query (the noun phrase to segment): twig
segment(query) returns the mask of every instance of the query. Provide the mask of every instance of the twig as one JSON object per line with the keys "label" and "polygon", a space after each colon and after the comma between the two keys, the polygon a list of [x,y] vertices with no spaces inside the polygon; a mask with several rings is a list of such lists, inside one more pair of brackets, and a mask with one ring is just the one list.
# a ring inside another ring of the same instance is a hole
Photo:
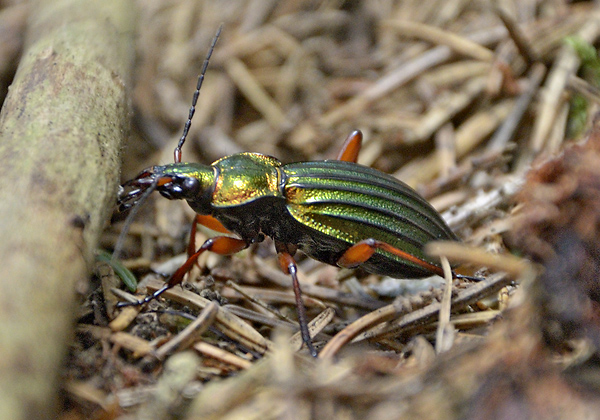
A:
{"label": "twig", "polygon": [[421,23],[404,20],[390,20],[382,22],[382,26],[394,29],[400,36],[414,37],[428,41],[436,45],[443,45],[448,47],[456,53],[482,61],[491,62],[494,58],[494,53],[487,48],[461,35],[432,26],[426,25]]}
{"label": "twig", "polygon": [[[215,326],[221,330],[227,336],[232,339],[237,341],[258,353],[264,353],[272,344],[247,323],[219,306],[215,321]],[[194,293],[173,288],[166,291],[163,296],[177,301],[182,304],[194,306],[198,308],[204,308],[212,302]],[[163,287],[164,283],[158,280],[150,280],[147,286],[150,291],[155,291]]]}
{"label": "twig", "polygon": [[[398,335],[401,331],[413,326],[433,320],[439,314],[441,303],[433,303],[428,306],[413,312],[404,316],[398,320],[393,322],[389,325],[385,325],[374,328],[356,337],[354,341],[358,341],[366,339],[371,340],[376,340],[382,337]],[[452,307],[457,310],[462,307],[478,300],[485,296],[491,295],[499,290],[503,287],[511,283],[510,277],[502,273],[490,276],[484,280],[471,286],[458,294],[452,301]]]}
{"label": "twig", "polygon": [[233,366],[240,369],[249,369],[253,363],[236,355],[205,342],[198,342],[193,346],[195,350],[204,355],[215,359]]}
{"label": "twig", "polygon": [[487,145],[488,151],[497,150],[503,150],[517,128],[519,123],[523,117],[531,102],[534,96],[538,91],[542,80],[546,72],[546,67],[540,63],[536,63],[531,68],[529,72],[527,88],[519,98],[515,104],[511,112],[500,127],[489,141]]}
{"label": "twig", "polygon": [[436,341],[435,345],[436,353],[439,354],[450,349],[452,345],[454,336],[454,328],[450,321],[452,290],[452,271],[448,259],[444,256],[441,257],[442,266],[446,283],[445,284],[440,307],[439,319],[436,334]]}
{"label": "twig", "polygon": [[496,2],[492,2],[495,12],[505,25],[508,31],[510,36],[515,44],[521,55],[529,65],[533,64],[537,59],[538,57],[530,43],[527,39],[525,35],[520,29],[514,19],[505,12]]}
{"label": "twig", "polygon": [[214,302],[210,302],[202,311],[197,318],[172,339],[168,342],[157,349],[154,355],[158,360],[162,360],[167,356],[178,350],[182,350],[190,346],[195,338],[198,337],[212,325],[216,317],[218,310],[218,305]]}
{"label": "twig", "polygon": [[[561,102],[564,101],[563,93],[570,77],[574,74],[579,65],[580,61],[576,54],[570,47],[565,45],[562,48],[549,74],[545,85],[543,98],[538,115],[535,121],[534,130],[529,143],[529,149],[521,158],[520,166],[528,164],[536,153],[542,150],[555,120],[556,113],[560,107]],[[600,23],[595,19],[591,19],[584,25],[578,33],[578,35],[588,42],[592,42],[597,36],[600,27]]]}

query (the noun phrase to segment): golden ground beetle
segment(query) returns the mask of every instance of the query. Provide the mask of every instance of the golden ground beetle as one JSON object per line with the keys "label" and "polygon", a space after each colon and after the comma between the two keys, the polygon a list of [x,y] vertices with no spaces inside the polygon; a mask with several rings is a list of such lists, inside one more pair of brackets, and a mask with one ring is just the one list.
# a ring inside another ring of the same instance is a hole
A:
{"label": "golden ground beetle", "polygon": [[[205,59],[182,136],[174,152],[175,163],[146,169],[135,178],[125,183],[119,195],[119,203],[122,210],[140,204],[152,191],[157,190],[168,199],[184,199],[198,215],[193,225],[188,260],[173,274],[164,287],[137,303],[150,301],[181,282],[203,252],[210,251],[223,255],[234,254],[269,236],[274,240],[282,271],[291,275],[302,337],[312,356],[317,354],[310,337],[293,255],[299,249],[312,258],[331,265],[350,268],[360,267],[368,272],[399,278],[416,278],[443,274],[440,262],[424,254],[423,247],[429,242],[439,240],[458,240],[437,211],[412,189],[392,176],[356,163],[362,139],[361,131],[354,131],[347,139],[337,159],[284,164],[272,157],[255,153],[241,153],[219,159],[210,165],[195,163],[181,163],[181,149],[187,136],[208,63],[220,33],[220,27]],[[237,236],[217,236],[207,240],[197,251],[192,244],[197,223],[210,227],[219,232]]]}

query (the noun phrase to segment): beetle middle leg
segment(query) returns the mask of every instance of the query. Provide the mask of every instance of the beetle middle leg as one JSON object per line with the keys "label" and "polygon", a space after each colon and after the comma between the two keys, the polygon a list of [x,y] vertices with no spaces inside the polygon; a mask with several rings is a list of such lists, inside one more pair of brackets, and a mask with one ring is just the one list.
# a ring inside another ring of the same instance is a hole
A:
{"label": "beetle middle leg", "polygon": [[351,162],[356,163],[357,161],[360,150],[361,149],[363,136],[361,130],[353,130],[348,136],[344,142],[340,151],[337,157],[337,160]]}
{"label": "beetle middle leg", "polygon": [[[312,343],[308,328],[306,310],[302,298],[302,294],[297,276],[297,267],[292,255],[296,251],[283,243],[276,243],[280,266],[283,272],[291,275],[300,329],[303,342],[307,345],[308,350],[313,357],[317,357],[317,353]],[[183,280],[183,276],[189,271],[197,261],[198,257],[205,250],[201,249],[212,239],[207,240],[201,248],[195,254],[195,241],[196,225],[200,224],[219,232],[226,233],[230,233],[218,220],[211,216],[197,215],[192,226],[190,241],[188,247],[188,261],[178,269],[164,288],[165,290],[179,283]],[[229,239],[235,241],[229,244],[224,244],[223,251],[228,250],[224,253],[220,252],[221,248],[212,248],[208,250],[224,255],[237,253],[249,245],[242,240],[223,236],[225,237],[216,237],[222,240]]]}
{"label": "beetle middle leg", "polygon": [[305,305],[302,299],[302,294],[297,275],[297,266],[293,256],[295,249],[291,250],[287,245],[279,242],[275,243],[281,269],[286,274],[292,275],[292,283],[298,317],[298,321],[303,342],[305,343],[312,357],[317,357],[318,354],[312,343],[309,331]]}
{"label": "beetle middle leg", "polygon": [[222,223],[212,216],[208,215],[201,215],[197,214],[192,224],[191,229],[189,241],[187,250],[188,258],[192,256],[196,251],[195,240],[197,229],[198,224],[202,225],[210,229],[220,233],[233,234],[233,233],[223,226]]}

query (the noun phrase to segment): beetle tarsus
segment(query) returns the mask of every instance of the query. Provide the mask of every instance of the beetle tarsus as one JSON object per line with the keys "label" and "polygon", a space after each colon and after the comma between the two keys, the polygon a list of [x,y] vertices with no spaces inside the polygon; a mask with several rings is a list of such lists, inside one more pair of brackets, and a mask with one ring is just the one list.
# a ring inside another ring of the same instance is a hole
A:
{"label": "beetle tarsus", "polygon": [[471,276],[467,275],[457,274],[453,272],[453,277],[457,279],[464,279],[473,281],[477,282],[485,280],[485,278],[481,277]]}
{"label": "beetle tarsus", "polygon": [[157,298],[161,295],[166,291],[172,287],[168,284],[167,284],[156,291],[152,294],[147,296],[142,299],[132,302],[118,302],[116,306],[117,308],[121,308],[129,306],[141,306]]}

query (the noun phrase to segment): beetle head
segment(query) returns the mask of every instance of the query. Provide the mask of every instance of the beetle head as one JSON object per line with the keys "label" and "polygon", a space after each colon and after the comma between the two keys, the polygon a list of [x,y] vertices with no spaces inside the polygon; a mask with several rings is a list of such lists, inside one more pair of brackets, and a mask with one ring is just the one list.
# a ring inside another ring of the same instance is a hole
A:
{"label": "beetle head", "polygon": [[156,190],[170,200],[184,199],[194,203],[202,198],[202,193],[211,187],[214,179],[214,172],[212,168],[206,165],[196,164],[175,163],[163,166],[154,166],[143,171],[133,179],[123,184],[119,191],[118,198],[119,210],[123,211],[145,200],[146,196]]}

